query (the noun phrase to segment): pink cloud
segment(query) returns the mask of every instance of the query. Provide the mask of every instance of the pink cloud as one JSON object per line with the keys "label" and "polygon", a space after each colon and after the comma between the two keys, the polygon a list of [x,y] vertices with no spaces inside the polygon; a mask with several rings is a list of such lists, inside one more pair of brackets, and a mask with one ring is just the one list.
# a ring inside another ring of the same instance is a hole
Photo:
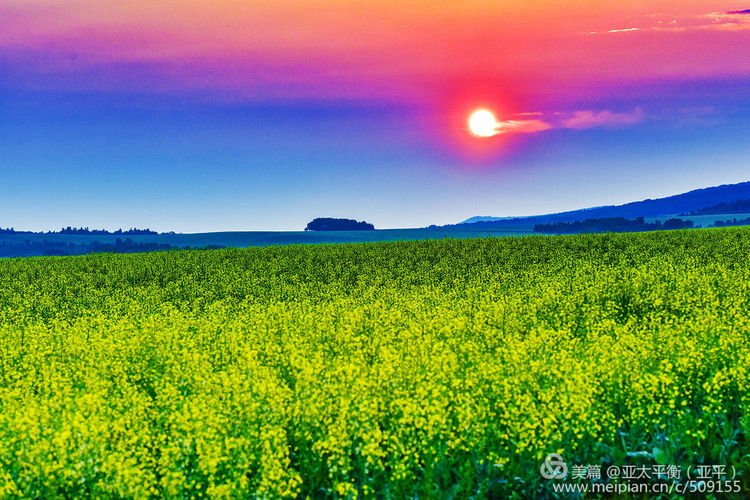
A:
{"label": "pink cloud", "polygon": [[542,120],[538,120],[518,120],[498,121],[496,124],[496,134],[513,133],[533,133],[548,130],[552,128],[550,124]]}
{"label": "pink cloud", "polygon": [[644,121],[644,114],[641,108],[635,108],[632,112],[618,113],[607,110],[597,111],[587,110],[575,111],[572,115],[563,113],[554,113],[558,116],[568,116],[560,121],[550,122],[542,117],[542,113],[520,113],[515,116],[540,116],[540,119],[527,119],[496,121],[495,126],[495,135],[517,133],[535,133],[553,129],[567,128],[580,130],[598,127],[613,127],[631,125]]}
{"label": "pink cloud", "polygon": [[620,33],[647,32],[680,32],[700,30],[733,31],[739,31],[750,30],[750,10],[743,11],[712,12],[698,16],[690,16],[682,17],[678,23],[678,19],[673,19],[667,22],[663,20],[658,22],[656,26],[633,27],[616,29],[612,29],[604,31],[590,31],[585,33],[590,35]]}
{"label": "pink cloud", "polygon": [[613,29],[606,32],[608,33],[629,32],[634,31],[640,31],[640,28],[632,27],[633,28],[615,29]]}
{"label": "pink cloud", "polygon": [[750,19],[750,11],[732,11],[728,12],[711,12],[700,17],[707,18],[719,23],[733,22],[740,23],[748,22]]}
{"label": "pink cloud", "polygon": [[584,129],[598,127],[607,127],[627,125],[631,125],[640,122],[645,118],[641,108],[635,108],[632,112],[624,113],[617,113],[607,110],[596,112],[590,110],[576,111],[573,116],[562,121],[561,128],[580,129]]}
{"label": "pink cloud", "polygon": [[[593,9],[585,2],[545,9],[521,9],[502,1],[488,10],[486,1],[450,2],[426,9],[406,2],[384,2],[344,8],[343,0],[319,3],[300,0],[277,2],[217,2],[210,8],[196,0],[159,0],[143,3],[46,0],[39,2],[11,0],[0,3],[0,60],[5,71],[14,77],[3,83],[16,88],[114,92],[197,92],[234,99],[263,98],[378,98],[441,105],[454,88],[472,87],[477,80],[502,81],[509,101],[516,101],[522,93],[532,102],[579,102],[581,87],[605,94],[610,83],[667,78],[723,77],[748,74],[750,63],[741,48],[750,16],[733,11],[710,18],[700,16],[717,9],[706,0],[688,17],[682,4],[672,6],[657,4],[661,15],[649,17],[653,4],[633,10],[629,4],[605,4]],[[652,27],[671,31],[690,30],[689,34],[654,43]],[[503,130],[541,130],[545,125],[535,122],[505,124]],[[593,43],[590,37],[574,35],[598,28],[612,32]],[[514,121],[545,120],[539,116],[516,116]],[[515,47],[519,50],[487,50],[487,47]],[[690,26],[708,25],[704,32]]]}

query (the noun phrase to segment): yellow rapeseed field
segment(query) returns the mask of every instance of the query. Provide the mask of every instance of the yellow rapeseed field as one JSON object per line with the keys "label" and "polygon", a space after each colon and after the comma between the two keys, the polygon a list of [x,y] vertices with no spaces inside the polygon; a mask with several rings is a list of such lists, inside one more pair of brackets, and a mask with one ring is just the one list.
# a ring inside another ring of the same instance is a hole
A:
{"label": "yellow rapeseed field", "polygon": [[664,463],[688,467],[703,464],[730,464],[748,488],[750,415],[750,230],[733,228],[635,234],[371,243],[0,260],[0,498],[527,498],[553,495],[539,465],[551,451],[579,464]]}

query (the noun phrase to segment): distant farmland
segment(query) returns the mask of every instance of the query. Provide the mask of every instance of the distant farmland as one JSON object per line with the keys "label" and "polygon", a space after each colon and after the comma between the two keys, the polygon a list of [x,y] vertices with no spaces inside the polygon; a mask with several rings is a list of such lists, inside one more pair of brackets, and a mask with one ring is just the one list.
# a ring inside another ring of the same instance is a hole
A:
{"label": "distant farmland", "polygon": [[122,236],[114,235],[76,235],[49,233],[32,233],[0,234],[0,256],[41,256],[49,248],[60,250],[73,255],[87,253],[93,243],[111,244],[128,239],[137,245],[165,245],[176,248],[194,247],[199,248],[210,246],[243,248],[253,246],[330,243],[345,243],[452,238],[473,238],[489,236],[501,236],[533,234],[532,225],[515,225],[511,227],[483,228],[460,228],[389,229],[383,230],[353,231],[264,231],[167,234]]}

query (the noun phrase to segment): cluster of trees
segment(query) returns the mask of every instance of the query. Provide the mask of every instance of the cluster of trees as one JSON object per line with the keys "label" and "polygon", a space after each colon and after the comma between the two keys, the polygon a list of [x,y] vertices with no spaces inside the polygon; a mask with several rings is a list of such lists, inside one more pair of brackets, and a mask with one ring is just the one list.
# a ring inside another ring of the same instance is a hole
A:
{"label": "cluster of trees", "polygon": [[746,213],[750,213],[750,199],[740,200],[734,202],[722,203],[698,210],[693,211],[685,215],[712,215],[723,214]]}
{"label": "cluster of trees", "polygon": [[536,224],[533,231],[550,234],[566,234],[589,233],[620,232],[635,232],[661,230],[694,228],[693,221],[676,218],[669,219],[663,222],[657,221],[651,223],[645,221],[643,217],[639,217],[635,219],[627,219],[623,217],[615,217],[611,218],[589,219],[581,221],[576,221],[571,223],[561,222],[546,224]]}
{"label": "cluster of trees", "polygon": [[735,219],[722,221],[720,220],[715,221],[712,227],[722,227],[739,226],[750,225],[750,218],[743,219],[739,219]]}
{"label": "cluster of trees", "polygon": [[353,219],[333,218],[316,218],[307,224],[305,231],[353,231],[374,230],[374,225],[364,221],[359,222]]}

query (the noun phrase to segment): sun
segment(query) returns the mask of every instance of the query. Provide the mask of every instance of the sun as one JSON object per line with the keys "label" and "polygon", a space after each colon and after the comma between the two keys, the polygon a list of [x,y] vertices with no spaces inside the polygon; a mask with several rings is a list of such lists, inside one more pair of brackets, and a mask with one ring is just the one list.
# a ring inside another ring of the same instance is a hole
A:
{"label": "sun", "polygon": [[491,111],[484,109],[473,111],[469,118],[469,130],[475,135],[481,137],[489,137],[497,134],[497,120]]}

